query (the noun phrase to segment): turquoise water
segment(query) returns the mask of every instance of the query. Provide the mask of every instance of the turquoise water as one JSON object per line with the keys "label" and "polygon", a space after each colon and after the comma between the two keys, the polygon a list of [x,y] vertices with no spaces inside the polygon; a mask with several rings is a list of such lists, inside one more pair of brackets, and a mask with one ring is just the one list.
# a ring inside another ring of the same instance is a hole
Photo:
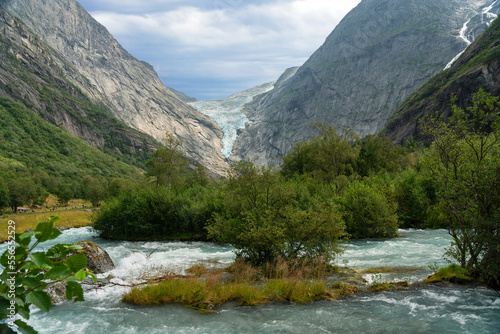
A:
{"label": "turquoise water", "polygon": [[[338,302],[318,302],[306,305],[275,304],[256,307],[240,307],[232,303],[223,305],[220,312],[212,314],[201,314],[184,306],[173,305],[142,307],[121,303],[120,299],[128,288],[115,286],[89,291],[85,295],[86,301],[78,303],[61,303],[46,313],[34,309],[29,323],[41,333],[353,333],[500,333],[500,294],[483,288],[450,288],[430,287],[398,292],[389,292],[361,295]],[[192,264],[203,262],[216,266],[228,265],[234,258],[231,248],[208,243],[160,242],[112,242],[94,238],[89,228],[66,230],[58,241],[67,243],[85,239],[89,239],[99,244],[109,252],[117,267],[112,271],[101,276],[113,275],[116,283],[132,282],[138,276],[165,271],[181,272]],[[344,259],[348,260],[350,266],[360,269],[381,266],[400,267],[413,266],[422,267],[420,271],[412,272],[412,280],[421,279],[430,273],[429,264],[446,265],[441,256],[449,242],[449,237],[444,230],[433,231],[401,230],[403,237],[389,240],[373,240],[353,241],[347,246],[348,250],[339,261],[342,266]]]}

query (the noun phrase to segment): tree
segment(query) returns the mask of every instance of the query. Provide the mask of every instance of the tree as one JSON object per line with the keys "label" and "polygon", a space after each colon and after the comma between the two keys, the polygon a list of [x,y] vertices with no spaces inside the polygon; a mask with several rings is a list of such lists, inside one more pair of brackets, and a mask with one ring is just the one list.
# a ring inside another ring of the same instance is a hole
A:
{"label": "tree", "polygon": [[401,148],[396,146],[385,136],[377,136],[369,135],[362,139],[358,156],[356,160],[356,165],[357,173],[361,176],[368,176],[373,173],[377,173],[381,170],[384,170],[388,172],[395,172],[399,170],[404,163],[404,161]]}
{"label": "tree", "polygon": [[291,150],[283,159],[282,172],[285,176],[290,177],[296,174],[300,175],[308,173],[322,182],[326,182],[332,186],[334,191],[339,192],[347,182],[346,177],[352,175],[355,170],[355,163],[358,151],[354,144],[358,139],[354,133],[346,130],[339,132],[337,129],[330,126],[326,126],[321,123],[317,123],[313,126],[319,130],[319,134],[307,142],[297,144]]}
{"label": "tree", "polygon": [[[20,319],[16,319],[17,314],[25,319],[29,318],[31,304],[46,312],[52,307],[51,299],[44,289],[58,282],[66,281],[66,295],[69,300],[84,301],[83,290],[78,281],[83,281],[90,275],[96,283],[96,277],[86,269],[87,259],[83,253],[67,256],[73,251],[81,248],[81,246],[73,245],[58,244],[45,251],[34,251],[40,243],[57,238],[62,233],[53,226],[58,217],[51,217],[50,221],[37,224],[36,231],[14,234],[13,221],[9,221],[9,235],[8,248],[0,258],[0,263],[4,268],[0,276],[0,330],[4,333],[17,333],[13,330],[24,333],[37,333],[33,328]],[[33,235],[36,241],[30,246]]]}
{"label": "tree", "polygon": [[167,186],[169,190],[173,187],[180,185],[183,181],[183,173],[187,166],[187,159],[181,146],[183,142],[167,132],[165,142],[165,146],[157,149],[157,151],[153,153],[153,157],[145,163],[147,172],[146,175],[155,179],[155,183],[157,187],[163,185]]}
{"label": "tree", "polygon": [[91,176],[85,176],[83,180],[84,194],[84,198],[92,203],[93,206],[99,206],[102,200],[106,199],[106,190],[101,181]]}
{"label": "tree", "polygon": [[258,168],[249,162],[238,162],[232,167],[222,213],[216,214],[213,223],[208,226],[209,236],[220,242],[231,244],[237,249],[236,255],[256,264],[271,262],[279,257],[289,260],[293,260],[299,257],[311,259],[323,256],[325,261],[331,260],[340,250],[337,243],[344,235],[344,224],[339,211],[333,203],[314,199],[310,205],[301,205],[300,200],[302,189],[292,182],[284,180],[280,173],[275,171],[271,168]]}
{"label": "tree", "polygon": [[57,189],[56,195],[58,198],[58,203],[62,205],[66,205],[70,199],[74,198],[73,190],[72,192],[71,188],[66,184],[61,184]]}
{"label": "tree", "polygon": [[0,211],[9,206],[10,200],[9,195],[9,191],[2,178],[0,178]]}
{"label": "tree", "polygon": [[36,190],[35,185],[31,179],[27,178],[16,178],[10,180],[8,184],[9,192],[9,205],[14,213],[18,212],[17,211],[18,207],[25,205],[30,205],[33,200],[36,199],[38,195]]}
{"label": "tree", "polygon": [[432,137],[434,141],[425,157],[424,165],[428,174],[434,179],[438,187],[437,192],[441,207],[447,218],[448,230],[453,239],[451,246],[447,252],[448,256],[458,261],[461,266],[470,270],[474,276],[481,276],[493,286],[500,287],[500,259],[497,254],[500,241],[500,103],[499,98],[479,90],[473,97],[471,106],[465,109],[452,105],[452,115],[446,123],[439,114],[428,117],[424,123],[426,133]]}
{"label": "tree", "polygon": [[370,238],[393,237],[397,235],[399,224],[397,213],[397,204],[389,199],[384,193],[384,191],[381,187],[364,182],[354,181],[348,187],[342,197],[341,201],[345,214],[345,219],[347,231],[352,238]]}

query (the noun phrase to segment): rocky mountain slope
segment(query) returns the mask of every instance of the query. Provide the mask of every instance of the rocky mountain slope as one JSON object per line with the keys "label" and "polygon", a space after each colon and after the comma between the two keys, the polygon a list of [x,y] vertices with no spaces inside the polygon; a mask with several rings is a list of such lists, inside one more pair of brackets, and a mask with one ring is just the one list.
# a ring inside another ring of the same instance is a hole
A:
{"label": "rocky mountain slope", "polygon": [[[466,42],[459,36],[464,23],[494,1],[488,0],[467,1],[463,0],[364,0],[343,19],[323,44],[293,76],[284,82],[282,86],[254,100],[246,109],[251,124],[244,129],[236,142],[231,158],[235,160],[250,159],[261,165],[279,164],[282,158],[295,143],[309,139],[314,133],[309,125],[318,121],[352,130],[362,136],[380,131],[398,106],[413,92],[430,78],[444,68],[446,64],[466,47]],[[485,30],[479,25],[475,25],[476,31]]]}
{"label": "rocky mountain slope", "polygon": [[92,102],[74,83],[77,83],[88,91],[92,91],[93,87],[71,65],[64,63],[64,59],[49,47],[18,19],[13,16],[0,7],[0,95],[21,103],[37,115],[57,126],[63,128],[73,136],[83,139],[87,144],[111,154],[129,163],[143,164],[149,157],[149,153],[158,143],[151,137],[129,127],[115,118],[106,106]]}
{"label": "rocky mountain slope", "polygon": [[402,144],[412,137],[417,140],[424,139],[420,127],[420,120],[425,116],[436,111],[448,116],[451,110],[450,101],[453,95],[457,98],[455,104],[462,108],[468,106],[474,93],[481,89],[496,96],[500,96],[500,19],[496,19],[488,30],[475,40],[450,68],[436,75],[407,99],[396,111],[384,130],[385,134],[396,143]]}
{"label": "rocky mountain slope", "polygon": [[[222,132],[219,126],[208,117],[195,110],[180,100],[167,88],[163,85],[151,66],[136,59],[123,49],[107,30],[90,16],[75,0],[0,0],[0,6],[23,21],[49,48],[52,61],[62,70],[69,85],[82,92],[92,103],[104,105],[118,120],[139,131],[150,135],[157,140],[163,140],[166,131],[172,133],[183,141],[188,156],[192,159],[200,162],[213,172],[221,174],[227,166],[221,153],[222,145]],[[90,139],[85,137],[95,137],[90,133],[81,136],[88,141],[100,142],[99,138]],[[61,57],[53,57],[54,51]],[[22,36],[24,44],[26,38]],[[78,135],[78,131],[73,132]]]}

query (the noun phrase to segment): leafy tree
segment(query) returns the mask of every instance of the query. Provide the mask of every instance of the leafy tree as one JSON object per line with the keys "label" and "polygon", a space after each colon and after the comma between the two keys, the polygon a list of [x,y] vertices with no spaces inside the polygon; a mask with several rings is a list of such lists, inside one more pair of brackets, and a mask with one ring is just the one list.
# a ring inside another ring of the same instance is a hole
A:
{"label": "leafy tree", "polygon": [[[0,275],[0,328],[3,333],[16,333],[15,330],[25,333],[37,333],[34,329],[22,320],[14,316],[18,314],[25,319],[29,319],[31,304],[46,312],[52,307],[51,299],[44,289],[53,284],[63,281],[67,282],[66,289],[67,300],[84,301],[83,290],[78,281],[83,281],[90,275],[96,282],[96,277],[86,269],[87,261],[83,253],[68,256],[70,252],[82,247],[75,245],[58,244],[45,251],[35,251],[36,247],[42,242],[55,239],[62,233],[52,225],[59,217],[52,217],[48,222],[39,223],[34,231],[15,235],[9,221],[9,247],[0,258],[0,263],[4,269]],[[33,235],[36,241],[30,246]]]}
{"label": "leafy tree", "polygon": [[355,170],[355,164],[358,153],[357,148],[353,146],[357,139],[355,134],[346,130],[339,132],[337,129],[330,126],[326,126],[321,123],[316,123],[314,126],[319,130],[319,134],[307,142],[296,144],[283,159],[282,172],[285,176],[290,177],[296,174],[301,175],[306,173],[332,186],[334,191],[339,192],[347,182],[347,177],[353,174]]}
{"label": "leafy tree", "polygon": [[392,237],[397,235],[399,224],[398,217],[396,212],[397,204],[388,197],[380,186],[374,185],[367,182],[355,181],[348,186],[340,201],[345,212],[344,217],[347,231],[352,238],[369,238]]}
{"label": "leafy tree", "polygon": [[56,195],[58,199],[59,204],[64,205],[65,205],[69,202],[68,201],[74,198],[74,194],[69,185],[65,184],[61,184],[57,189]]}
{"label": "leafy tree", "polygon": [[368,176],[373,173],[377,173],[382,170],[389,172],[395,172],[401,169],[404,164],[403,152],[402,148],[395,145],[386,136],[377,136],[369,135],[362,139],[358,156],[356,160],[356,165],[357,173],[361,176]]}
{"label": "leafy tree", "polygon": [[154,178],[156,186],[167,186],[169,190],[172,188],[182,184],[183,180],[183,173],[187,167],[188,162],[184,152],[182,149],[182,142],[167,132],[165,142],[165,146],[157,149],[157,151],[153,153],[152,159],[148,160],[146,163],[147,176]]}
{"label": "leafy tree", "polygon": [[207,227],[210,236],[221,242],[230,244],[237,249],[236,254],[255,264],[260,264],[272,261],[279,257],[289,260],[299,257],[312,258],[323,256],[327,262],[339,252],[338,242],[344,235],[344,224],[340,214],[335,205],[327,201],[314,200],[312,204],[307,207],[300,207],[300,188],[290,181],[286,182],[279,173],[269,168],[258,168],[249,162],[240,162],[233,165],[225,198],[223,211],[215,215],[214,222]]}
{"label": "leafy tree", "polygon": [[437,183],[437,195],[442,209],[447,218],[448,230],[453,239],[451,247],[447,251],[448,256],[458,261],[461,266],[468,269],[476,276],[481,276],[493,286],[500,287],[500,259],[497,254],[500,241],[500,169],[500,102],[498,98],[479,90],[473,97],[471,106],[464,110],[454,105],[448,122],[444,122],[439,113],[426,119],[425,124],[426,132],[435,139],[425,158],[424,164],[428,173]]}
{"label": "leafy tree", "polygon": [[9,195],[9,191],[2,178],[0,178],[0,211],[9,206],[10,200]]}
{"label": "leafy tree", "polygon": [[430,201],[420,175],[414,169],[408,169],[399,174],[396,181],[396,200],[398,204],[397,212],[399,219],[403,223],[403,227],[423,228],[426,223]]}
{"label": "leafy tree", "polygon": [[85,176],[83,180],[84,194],[84,198],[90,201],[94,207],[100,205],[101,201],[105,199],[106,195],[106,189],[103,185],[101,181],[91,176]]}
{"label": "leafy tree", "polygon": [[30,205],[33,200],[37,198],[38,194],[35,185],[31,179],[27,178],[16,178],[10,180],[8,184],[9,192],[9,205],[13,212],[17,212],[18,207],[25,205]]}

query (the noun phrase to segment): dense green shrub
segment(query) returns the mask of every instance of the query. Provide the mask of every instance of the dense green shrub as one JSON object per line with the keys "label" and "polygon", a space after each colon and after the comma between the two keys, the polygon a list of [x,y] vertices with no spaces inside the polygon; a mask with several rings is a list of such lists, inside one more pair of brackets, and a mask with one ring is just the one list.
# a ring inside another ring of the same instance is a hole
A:
{"label": "dense green shrub", "polygon": [[158,240],[181,239],[206,239],[206,232],[204,228],[207,222],[211,217],[213,212],[218,210],[218,202],[213,190],[199,186],[185,189],[180,189],[174,192],[162,187],[127,191],[115,198],[111,199],[95,214],[93,228],[98,231],[100,236],[107,239],[128,240]]}
{"label": "dense green shrub", "polygon": [[380,186],[374,185],[366,182],[356,181],[351,183],[343,195],[340,201],[345,212],[345,219],[347,231],[352,238],[370,238],[393,237],[397,235],[399,224],[398,217],[396,213],[397,208],[397,204],[388,197]]}

